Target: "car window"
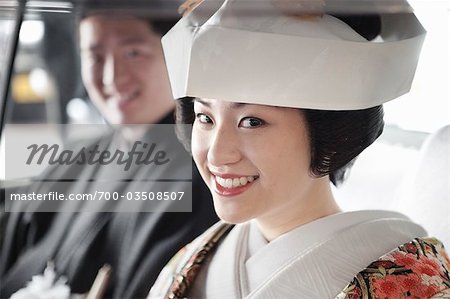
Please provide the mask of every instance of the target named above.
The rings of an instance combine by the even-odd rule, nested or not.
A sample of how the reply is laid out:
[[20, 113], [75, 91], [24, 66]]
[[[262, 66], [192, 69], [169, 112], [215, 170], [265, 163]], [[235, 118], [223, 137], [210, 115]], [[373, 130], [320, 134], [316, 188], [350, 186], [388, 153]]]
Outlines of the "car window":
[[[25, 7], [19, 33], [17, 46], [14, 56], [14, 62], [10, 81], [7, 90], [4, 127], [2, 133], [0, 163], [5, 166], [5, 138], [21, 138], [26, 139], [33, 135], [38, 128], [35, 124], [64, 124], [68, 122], [68, 118], [66, 110], [67, 104], [73, 99], [79, 97], [77, 93], [81, 90], [80, 85], [78, 56], [75, 45], [75, 36], [73, 32], [75, 16], [72, 12], [72, 5], [68, 2], [57, 5], [43, 2], [39, 4], [30, 0]], [[6, 20], [0, 30], [6, 31], [13, 26], [14, 22]], [[7, 64], [6, 57], [0, 55], [1, 62]], [[6, 34], [2, 35], [2, 39], [12, 39]], [[2, 179], [9, 176], [2, 171]], [[39, 173], [29, 173], [29, 178]], [[55, 132], [56, 138], [63, 132]], [[2, 14], [7, 12], [2, 10]]]
[[[15, 38], [17, 31], [20, 10], [18, 9], [19, 3], [16, 1], [8, 1], [4, 3], [0, 3], [0, 115], [3, 115], [4, 111], [4, 94], [6, 91], [6, 81], [8, 77], [9, 64], [10, 60], [10, 55], [13, 49]], [[3, 117], [0, 117], [1, 121], [3, 122]]]
[[80, 83], [79, 76], [77, 55], [75, 51], [73, 29], [74, 16], [69, 12], [63, 13], [59, 11], [48, 11], [27, 6], [19, 35], [19, 42], [16, 54], [11, 83], [9, 87], [10, 92], [9, 104], [7, 114], [7, 123], [67, 123], [67, 116], [64, 110], [68, 101], [76, 96], [76, 90]]
[[[409, 93], [388, 103], [384, 104], [385, 120], [386, 125], [383, 133], [378, 140], [358, 157], [344, 185], [335, 190], [341, 206], [345, 210], [350, 209], [354, 210], [372, 208], [390, 209], [397, 208], [397, 201], [402, 197], [403, 189], [408, 188], [409, 175], [416, 171], [416, 167], [421, 155], [420, 150], [424, 142], [429, 135], [443, 127], [450, 124], [450, 111], [448, 82], [450, 82], [450, 57], [449, 52], [450, 38], [449, 29], [450, 11], [445, 1], [419, 1], [409, 1], [414, 8], [416, 15], [427, 31], [415, 77]], [[436, 179], [448, 180], [448, 177]]]

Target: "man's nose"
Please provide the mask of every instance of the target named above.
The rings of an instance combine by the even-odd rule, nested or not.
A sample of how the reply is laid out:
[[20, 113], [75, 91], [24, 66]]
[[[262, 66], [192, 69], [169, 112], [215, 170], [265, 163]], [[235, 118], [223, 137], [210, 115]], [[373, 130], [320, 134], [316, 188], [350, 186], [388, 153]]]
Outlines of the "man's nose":
[[235, 129], [228, 126], [217, 127], [217, 125], [215, 130], [211, 131], [210, 142], [209, 150], [207, 155], [208, 161], [211, 165], [218, 167], [224, 166], [231, 165], [240, 161], [241, 159], [241, 151], [239, 147], [239, 138], [238, 133]]
[[108, 93], [121, 92], [125, 91], [126, 88], [130, 81], [130, 77], [131, 75], [130, 71], [127, 67], [126, 63], [120, 58], [113, 55], [109, 55], [106, 59], [103, 67], [102, 82], [106, 92]]

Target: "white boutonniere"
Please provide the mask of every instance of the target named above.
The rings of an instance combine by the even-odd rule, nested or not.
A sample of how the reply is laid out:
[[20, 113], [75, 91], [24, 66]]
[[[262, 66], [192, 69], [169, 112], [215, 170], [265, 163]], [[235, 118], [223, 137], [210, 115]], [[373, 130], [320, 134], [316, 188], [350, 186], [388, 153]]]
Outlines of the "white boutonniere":
[[10, 299], [70, 299], [70, 287], [65, 283], [67, 282], [66, 278], [62, 276], [58, 278], [56, 273], [54, 267], [53, 263], [49, 262], [42, 275], [33, 276], [31, 281], [27, 283], [26, 287], [19, 290], [12, 295]]

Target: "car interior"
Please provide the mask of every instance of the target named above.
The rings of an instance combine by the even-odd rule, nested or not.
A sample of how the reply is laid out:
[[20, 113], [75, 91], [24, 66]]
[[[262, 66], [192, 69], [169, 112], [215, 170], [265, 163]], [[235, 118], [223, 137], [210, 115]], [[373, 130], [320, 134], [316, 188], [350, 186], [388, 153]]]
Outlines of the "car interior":
[[[450, 248], [450, 129], [449, 83], [450, 58], [448, 49], [450, 42], [449, 27], [450, 11], [443, 1], [426, 2], [412, 1], [417, 13], [428, 33], [411, 92], [398, 100], [385, 105], [385, 129], [378, 141], [357, 159], [347, 180], [341, 187], [333, 189], [343, 210], [374, 209], [394, 209], [403, 212], [423, 225], [433, 234], [439, 235], [443, 242]], [[0, 220], [4, 219], [5, 189], [29, 183], [40, 172], [19, 176], [11, 176], [13, 165], [8, 164], [8, 138], [26, 139], [33, 135], [37, 125], [68, 124], [106, 124], [104, 120], [89, 100], [80, 78], [80, 67], [76, 28], [78, 1], [63, 0], [59, 1], [8, 0], [0, 2], [0, 166], [1, 207]], [[168, 8], [156, 11], [143, 1], [126, 1], [126, 13], [152, 14], [178, 14]], [[64, 132], [54, 131], [62, 143], [67, 141]], [[111, 7], [121, 1], [110, 1]]]

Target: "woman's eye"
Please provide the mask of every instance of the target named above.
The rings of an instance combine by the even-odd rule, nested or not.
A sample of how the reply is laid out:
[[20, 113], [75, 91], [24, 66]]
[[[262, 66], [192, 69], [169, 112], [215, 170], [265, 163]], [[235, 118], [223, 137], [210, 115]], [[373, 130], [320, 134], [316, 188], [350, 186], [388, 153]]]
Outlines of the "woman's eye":
[[258, 118], [252, 117], [246, 117], [241, 120], [239, 126], [245, 128], [254, 128], [262, 126], [266, 124], [266, 122]]
[[197, 113], [196, 115], [196, 119], [201, 123], [204, 124], [208, 124], [212, 123], [212, 121], [210, 117], [205, 114], [201, 113]]

